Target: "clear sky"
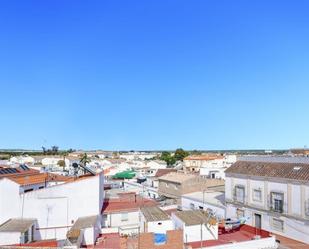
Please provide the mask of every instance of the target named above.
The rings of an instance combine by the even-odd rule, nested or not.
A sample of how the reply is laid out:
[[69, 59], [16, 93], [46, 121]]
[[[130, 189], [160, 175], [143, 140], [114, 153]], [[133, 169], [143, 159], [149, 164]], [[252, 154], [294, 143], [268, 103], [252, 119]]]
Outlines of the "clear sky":
[[258, 0], [254, 1], [240, 0], [188, 0], [98, 1], [56, 0], [18, 1], [10, 0], [0, 2], [0, 106], [1, 110], [0, 137], [0, 148], [17, 148], [38, 149], [42, 146], [58, 145], [62, 148], [71, 148], [124, 150], [175, 149], [180, 146], [186, 149], [231, 149], [280, 148], [302, 147], [309, 144], [309, 0]]

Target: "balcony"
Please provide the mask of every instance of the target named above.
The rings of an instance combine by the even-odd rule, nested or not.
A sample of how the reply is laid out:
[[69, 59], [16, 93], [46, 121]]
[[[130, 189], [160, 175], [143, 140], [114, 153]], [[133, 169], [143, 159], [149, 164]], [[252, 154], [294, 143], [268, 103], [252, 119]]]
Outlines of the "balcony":
[[269, 199], [269, 201], [268, 206], [270, 211], [279, 213], [283, 213], [285, 209], [284, 206], [288, 206], [286, 205], [288, 204], [284, 203], [284, 195], [283, 193], [275, 192], [271, 192], [268, 199]]

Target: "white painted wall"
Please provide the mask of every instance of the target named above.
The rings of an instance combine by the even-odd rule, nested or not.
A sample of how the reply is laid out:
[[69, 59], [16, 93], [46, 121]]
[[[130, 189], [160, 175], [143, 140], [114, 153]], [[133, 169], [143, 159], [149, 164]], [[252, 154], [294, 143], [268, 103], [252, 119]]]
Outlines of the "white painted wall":
[[21, 239], [21, 233], [17, 232], [0, 232], [0, 245], [7, 245], [18, 244], [22, 242]]
[[101, 218], [99, 215], [98, 218], [94, 227], [91, 227], [83, 229], [83, 233], [82, 244], [83, 245], [91, 246], [95, 244], [96, 240], [101, 232]]
[[35, 161], [33, 157], [27, 156], [17, 156], [15, 157], [11, 157], [10, 160], [11, 163], [21, 164], [25, 164], [28, 163], [33, 164]]
[[195, 208], [193, 209], [201, 209], [198, 207], [204, 207], [205, 210], [210, 209], [211, 209], [218, 218], [225, 218], [226, 212], [225, 207], [218, 206], [210, 203], [199, 201], [188, 197], [182, 196], [181, 201], [182, 209], [185, 210], [191, 210], [191, 204], [193, 204]]
[[[211, 226], [208, 224], [187, 226], [185, 223], [174, 214], [172, 214], [172, 219], [174, 223], [175, 227], [175, 229], [183, 229], [183, 238], [185, 243], [198, 241], [203, 240], [214, 240], [218, 239], [218, 225]], [[201, 234], [201, 230], [202, 232], [202, 237]]]
[[[135, 225], [139, 224], [140, 219], [139, 216], [139, 211], [137, 210], [135, 211], [127, 211], [123, 212], [111, 213], [107, 214], [107, 218], [106, 223], [105, 223], [107, 227], [121, 227], [126, 226]], [[124, 215], [122, 213], [127, 214], [127, 219], [125, 220], [123, 220]]]
[[159, 197], [158, 190], [157, 188], [147, 186], [147, 180], [144, 185], [134, 182], [137, 180], [127, 180], [125, 181], [124, 182], [124, 190], [126, 191], [130, 191], [135, 192], [140, 195], [144, 197], [150, 198], [154, 199]]
[[162, 233], [166, 234], [166, 231], [173, 230], [174, 230], [174, 225], [172, 220], [163, 220], [165, 221], [148, 222], [147, 225], [147, 231], [144, 232]]
[[[200, 175], [203, 176], [212, 178], [225, 179], [225, 174], [224, 172], [226, 168], [216, 167], [218, 168], [214, 167], [201, 167], [199, 173], [200, 171]], [[214, 173], [214, 177], [212, 177], [213, 175]]]
[[19, 185], [7, 179], [0, 180], [0, 224], [11, 218], [23, 217], [26, 218], [34, 218], [38, 220], [38, 224], [40, 239], [51, 239], [55, 238], [59, 240], [66, 238], [66, 233], [69, 229], [79, 217], [94, 215], [100, 215], [103, 203], [104, 194], [103, 181], [103, 174], [72, 182], [30, 192], [19, 194]]
[[[226, 179], [226, 186], [225, 184], [226, 192], [226, 199], [232, 200], [233, 196], [233, 188], [238, 184], [245, 185], [246, 199], [248, 207], [242, 207], [242, 208], [231, 203], [227, 205], [227, 218], [231, 218], [236, 217], [237, 208], [240, 208], [245, 211], [245, 216], [251, 217], [250, 218], [247, 224], [255, 226], [254, 214], [258, 214], [262, 215], [262, 229], [290, 238], [301, 241], [305, 243], [309, 243], [309, 226], [308, 222], [309, 216], [305, 216], [305, 203], [309, 198], [309, 186], [297, 183], [284, 181], [281, 182], [275, 179], [260, 180], [254, 179], [246, 179], [234, 177], [234, 178], [228, 176]], [[275, 213], [271, 212], [269, 205], [271, 192], [278, 192], [284, 194], [284, 204], [283, 206], [284, 210], [283, 214]], [[273, 224], [273, 219], [276, 218], [282, 220], [284, 224], [283, 231], [279, 231]], [[262, 198], [260, 202], [253, 199], [253, 193], [254, 189], [260, 189], [262, 193]]]
[[5, 223], [8, 219], [12, 218], [16, 218], [20, 217], [20, 197], [19, 195], [20, 189], [18, 184], [6, 178], [4, 178], [0, 180], [0, 224]]

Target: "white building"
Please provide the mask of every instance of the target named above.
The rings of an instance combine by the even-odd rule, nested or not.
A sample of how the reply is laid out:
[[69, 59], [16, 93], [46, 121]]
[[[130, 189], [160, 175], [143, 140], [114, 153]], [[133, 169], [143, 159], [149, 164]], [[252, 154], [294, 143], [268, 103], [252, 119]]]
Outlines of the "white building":
[[134, 193], [124, 192], [126, 193], [118, 193], [118, 197], [114, 198], [104, 199], [103, 218], [103, 226], [102, 233], [114, 232], [122, 234], [136, 234], [139, 232], [140, 222], [140, 207], [155, 206], [156, 204], [155, 202], [149, 199], [143, 198]]
[[128, 153], [123, 153], [119, 155], [119, 157], [125, 159], [129, 161], [138, 160], [142, 160], [151, 159], [157, 156], [160, 153], [154, 153], [138, 152], [130, 152]]
[[182, 195], [181, 200], [182, 211], [183, 210], [193, 210], [197, 209], [204, 210], [214, 215], [218, 218], [220, 219], [225, 218], [226, 214], [225, 201], [225, 196], [224, 192], [204, 191], [198, 191], [200, 192], [195, 192], [187, 194]]
[[175, 229], [183, 229], [183, 239], [185, 243], [207, 240], [218, 240], [218, 225], [216, 220], [212, 218], [208, 217], [207, 213], [200, 210], [190, 210], [188, 211], [178, 211], [172, 214], [172, 219], [175, 225]]
[[11, 219], [6, 222], [0, 226], [0, 243], [8, 245], [16, 244], [20, 244], [32, 242], [34, 239], [34, 232], [37, 227], [35, 219], [28, 219], [14, 218], [16, 219]]
[[16, 164], [34, 164], [35, 160], [34, 158], [27, 155], [23, 155], [25, 156], [17, 156], [11, 157], [9, 161], [11, 162], [9, 163]]
[[184, 166], [184, 170], [187, 172], [199, 172], [200, 175], [209, 178], [219, 178], [224, 179], [224, 171], [234, 163], [237, 161], [236, 155], [223, 155], [225, 156], [214, 154], [207, 154], [205, 155], [195, 155], [186, 157], [183, 162]]
[[166, 234], [167, 231], [174, 230], [174, 225], [172, 220], [171, 219], [163, 210], [156, 206], [152, 206], [154, 207], [143, 207], [141, 208], [140, 221], [140, 226], [141, 232], [149, 232], [161, 234]]
[[70, 246], [73, 245], [77, 246], [78, 248], [82, 245], [94, 245], [101, 232], [101, 219], [100, 215], [93, 215], [95, 216], [90, 216], [82, 217], [78, 218], [67, 234], [67, 240], [66, 245]]
[[264, 158], [254, 158], [237, 162], [226, 170], [226, 178], [225, 191], [227, 206], [227, 217], [231, 218], [239, 216], [250, 217], [248, 224], [258, 227], [276, 234], [307, 243], [309, 243], [309, 161], [299, 160], [296, 158]]
[[136, 179], [131, 179], [133, 180], [124, 180], [123, 183], [123, 189], [126, 191], [134, 192], [139, 195], [144, 197], [147, 198], [155, 199], [159, 197], [158, 188], [152, 187], [147, 185], [147, 182], [139, 183], [136, 182]]
[[236, 162], [236, 156], [234, 155], [227, 155], [222, 158], [215, 159], [213, 160], [208, 160], [203, 163], [200, 168], [200, 175], [203, 176], [211, 178], [219, 178], [223, 179], [225, 178], [225, 174], [224, 171], [228, 168], [234, 163]]
[[[66, 240], [66, 235], [71, 226], [81, 217], [87, 216], [100, 215], [102, 210], [104, 194], [103, 174], [94, 176], [84, 177], [81, 179], [71, 180], [61, 184], [51, 186], [45, 185], [38, 189], [32, 188], [30, 192], [23, 189], [30, 184], [35, 185], [37, 180], [42, 181], [37, 175], [31, 176], [24, 182], [19, 182], [12, 178], [0, 178], [0, 227], [11, 219], [35, 219], [37, 223], [37, 227], [33, 233], [34, 240], [49, 239]], [[0, 245], [8, 244], [6, 240], [0, 241]], [[20, 243], [18, 240], [16, 243]]]

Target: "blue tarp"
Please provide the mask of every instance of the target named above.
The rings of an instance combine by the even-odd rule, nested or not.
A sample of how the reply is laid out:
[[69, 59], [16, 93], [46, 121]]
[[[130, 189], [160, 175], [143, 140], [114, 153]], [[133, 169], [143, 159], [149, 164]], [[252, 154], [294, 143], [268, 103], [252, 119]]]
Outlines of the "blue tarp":
[[158, 234], [160, 233], [155, 233], [154, 235], [154, 239], [156, 244], [165, 243], [166, 243], [166, 234], [160, 234], [162, 233]]

